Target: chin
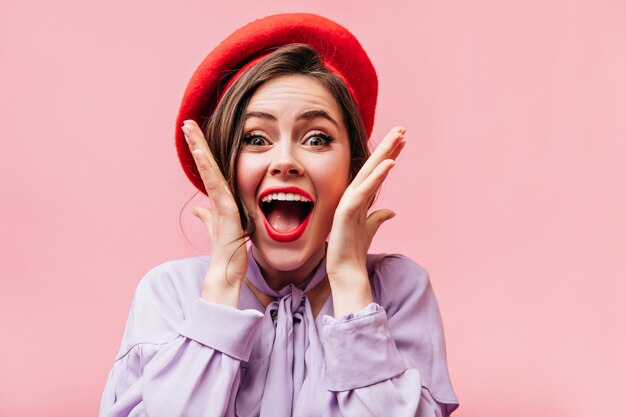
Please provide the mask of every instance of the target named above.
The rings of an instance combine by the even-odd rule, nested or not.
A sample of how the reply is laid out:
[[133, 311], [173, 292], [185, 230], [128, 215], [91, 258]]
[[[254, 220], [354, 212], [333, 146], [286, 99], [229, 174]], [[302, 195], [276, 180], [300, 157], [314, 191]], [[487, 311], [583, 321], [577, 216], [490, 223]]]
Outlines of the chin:
[[268, 241], [264, 242], [258, 241], [261, 239], [252, 239], [253, 251], [254, 255], [262, 257], [262, 262], [272, 269], [285, 272], [298, 270], [303, 267], [310, 266], [306, 264], [313, 258], [321, 259], [325, 250], [325, 239], [317, 244], [311, 242], [307, 242], [305, 235], [298, 241], [287, 243], [273, 242], [267, 237]]
[[310, 258], [303, 254], [296, 258], [290, 250], [270, 250], [270, 252], [262, 254], [268, 266], [277, 271], [286, 272], [298, 270], [303, 267]]
[[256, 218], [256, 231], [251, 240], [253, 255], [263, 270], [271, 275], [273, 271], [280, 273], [294, 271], [294, 279], [302, 273], [307, 274], [323, 259], [326, 249], [326, 229], [330, 229], [330, 225], [320, 224], [319, 219], [315, 215], [306, 230], [298, 239], [288, 242], [282, 242], [272, 238], [263, 223], [263, 219]]

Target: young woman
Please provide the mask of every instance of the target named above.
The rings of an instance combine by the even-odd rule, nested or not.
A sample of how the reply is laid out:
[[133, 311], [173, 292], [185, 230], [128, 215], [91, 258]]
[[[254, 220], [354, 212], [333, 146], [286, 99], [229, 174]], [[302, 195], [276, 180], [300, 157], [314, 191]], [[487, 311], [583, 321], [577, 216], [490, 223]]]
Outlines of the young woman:
[[[372, 127], [376, 85], [375, 71], [359, 44], [346, 29], [317, 15], [276, 15], [251, 24], [236, 32], [205, 60], [190, 82], [180, 113], [179, 156], [191, 180], [209, 197], [210, 207], [197, 207], [192, 212], [204, 222], [212, 238], [212, 256], [178, 260], [156, 266], [142, 280], [137, 288], [122, 345], [103, 394], [100, 416], [264, 416], [448, 416], [458, 405], [448, 377], [441, 319], [426, 271], [404, 256], [366, 254], [377, 228], [394, 214], [386, 208], [367, 215], [371, 203], [406, 142], [404, 128], [394, 127], [370, 156], [366, 144]], [[204, 115], [209, 120], [204, 133], [195, 121]]]

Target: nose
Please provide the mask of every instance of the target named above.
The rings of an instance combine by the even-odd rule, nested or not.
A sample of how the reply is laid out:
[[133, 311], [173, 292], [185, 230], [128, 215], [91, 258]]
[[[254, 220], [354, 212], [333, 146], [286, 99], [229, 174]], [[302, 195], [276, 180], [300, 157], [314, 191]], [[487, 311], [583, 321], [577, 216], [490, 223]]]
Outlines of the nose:
[[268, 172], [274, 176], [302, 176], [304, 172], [304, 166], [299, 162], [294, 154], [291, 144], [285, 146], [281, 146], [276, 155], [268, 167]]

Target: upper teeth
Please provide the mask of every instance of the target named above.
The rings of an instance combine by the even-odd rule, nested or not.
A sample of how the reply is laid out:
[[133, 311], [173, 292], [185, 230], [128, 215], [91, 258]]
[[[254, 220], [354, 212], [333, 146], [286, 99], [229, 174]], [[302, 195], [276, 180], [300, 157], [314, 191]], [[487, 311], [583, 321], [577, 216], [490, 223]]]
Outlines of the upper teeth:
[[285, 201], [295, 201], [310, 202], [309, 199], [299, 194], [291, 193], [277, 192], [279, 193], [273, 193], [267, 194], [264, 198], [263, 196], [262, 202], [270, 202], [274, 200]]

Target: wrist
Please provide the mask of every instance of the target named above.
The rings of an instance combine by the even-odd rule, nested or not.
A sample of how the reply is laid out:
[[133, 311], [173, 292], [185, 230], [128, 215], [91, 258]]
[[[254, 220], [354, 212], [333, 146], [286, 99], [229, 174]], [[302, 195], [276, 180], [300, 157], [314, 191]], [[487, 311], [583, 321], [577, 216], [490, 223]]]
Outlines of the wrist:
[[238, 308], [239, 302], [239, 297], [242, 281], [226, 275], [225, 269], [219, 268], [212, 268], [210, 267], [205, 278], [202, 293], [202, 298], [210, 302]]
[[333, 301], [334, 313], [335, 318], [343, 317], [346, 314], [358, 311], [364, 308], [373, 302], [373, 296], [371, 287], [368, 278], [357, 283], [356, 282], [349, 285], [342, 285], [340, 286], [331, 284], [331, 292]]
[[214, 287], [205, 284], [203, 288], [202, 294], [202, 298], [210, 302], [223, 305], [229, 306], [234, 308], [238, 308], [239, 304], [239, 289], [236, 290], [231, 287], [231, 288], [226, 289], [218, 287]]
[[341, 268], [336, 268], [328, 269], [328, 274], [329, 282], [333, 291], [342, 291], [344, 290], [349, 291], [355, 288], [362, 288], [369, 287], [369, 276], [365, 267], [365, 265], [361, 266], [355, 266], [344, 266]]

